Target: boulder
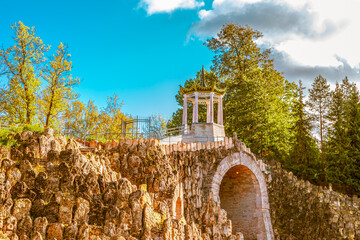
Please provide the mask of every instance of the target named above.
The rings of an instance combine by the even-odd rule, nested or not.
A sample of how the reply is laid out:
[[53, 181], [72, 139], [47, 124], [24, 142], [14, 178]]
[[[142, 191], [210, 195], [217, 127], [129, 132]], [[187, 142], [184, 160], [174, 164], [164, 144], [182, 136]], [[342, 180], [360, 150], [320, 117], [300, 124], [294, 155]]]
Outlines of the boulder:
[[64, 224], [60, 223], [50, 223], [47, 230], [47, 239], [52, 240], [62, 240], [63, 238], [63, 236]]
[[70, 197], [63, 197], [60, 202], [59, 211], [59, 219], [58, 217], [59, 222], [60, 222], [64, 224], [71, 224], [72, 220], [73, 206], [74, 206], [73, 199]]
[[89, 239], [90, 229], [87, 223], [83, 223], [79, 229], [78, 236], [77, 240], [87, 240]]
[[32, 202], [31, 204], [31, 200], [26, 198], [21, 198], [23, 199], [17, 199], [14, 204], [13, 212], [13, 216], [19, 221], [26, 216], [29, 216], [31, 208]]
[[33, 232], [32, 236], [36, 236], [38, 232], [41, 235], [42, 239], [46, 239], [46, 231], [48, 224], [47, 218], [45, 217], [39, 217], [34, 220], [33, 228]]
[[88, 222], [88, 215], [90, 208], [89, 202], [86, 200], [80, 197], [76, 199], [76, 210], [74, 216], [74, 221], [75, 221], [80, 225], [81, 225]]

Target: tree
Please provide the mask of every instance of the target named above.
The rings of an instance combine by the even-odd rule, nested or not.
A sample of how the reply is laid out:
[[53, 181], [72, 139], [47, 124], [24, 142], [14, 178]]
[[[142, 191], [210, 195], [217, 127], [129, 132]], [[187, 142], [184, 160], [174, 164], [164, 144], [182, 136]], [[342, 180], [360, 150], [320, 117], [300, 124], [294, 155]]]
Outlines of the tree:
[[318, 152], [316, 142], [312, 136], [312, 132], [313, 126], [311, 125], [311, 121], [306, 110], [306, 104], [304, 100], [304, 95], [303, 90], [305, 89], [302, 85], [300, 80], [296, 93], [296, 100], [295, 100], [291, 110], [293, 116], [295, 120], [292, 130], [294, 134], [292, 141], [292, 145], [289, 157], [286, 163], [286, 167], [290, 168], [297, 175], [307, 179], [316, 180], [316, 173], [314, 173]]
[[[3, 74], [4, 75], [8, 73], [7, 70], [6, 66], [3, 59], [0, 58], [0, 78]], [[1, 77], [0, 80], [1, 82]]]
[[151, 114], [150, 119], [150, 126], [145, 126], [144, 132], [149, 132], [149, 138], [161, 138], [165, 137], [163, 135], [164, 131], [166, 128], [166, 123], [164, 119], [161, 115], [162, 114]]
[[346, 103], [345, 90], [340, 84], [336, 83], [336, 88], [331, 94], [331, 102], [329, 110], [329, 118], [332, 123], [332, 126], [329, 131], [326, 154], [327, 158], [328, 166], [328, 174], [331, 182], [335, 183], [344, 184], [349, 176], [348, 172], [350, 167], [349, 162], [348, 152], [350, 145], [350, 140], [347, 135], [348, 127], [345, 118], [346, 109], [345, 111]]
[[19, 22], [11, 26], [15, 33], [14, 39], [15, 43], [13, 47], [10, 47], [5, 50], [3, 49], [0, 50], [0, 57], [5, 64], [9, 82], [9, 86], [6, 92], [6, 100], [9, 104], [5, 105], [9, 122], [24, 122], [28, 124], [32, 123], [35, 113], [37, 93], [40, 85], [40, 75], [39, 67], [41, 63], [45, 61], [44, 54], [48, 49], [48, 47], [44, 45], [41, 39], [35, 36], [35, 30], [26, 26], [21, 22]]
[[230, 134], [234, 132], [257, 154], [263, 157], [274, 158], [280, 159], [284, 156], [288, 155], [290, 149], [291, 129], [293, 120], [290, 114], [290, 108], [296, 85], [288, 82], [284, 78], [279, 72], [274, 69], [273, 60], [269, 58], [270, 50], [268, 49], [262, 51], [255, 41], [263, 35], [259, 32], [247, 26], [242, 26], [234, 24], [226, 24], [221, 30], [216, 37], [208, 40], [205, 44], [209, 49], [214, 51], [213, 69], [216, 75], [224, 84], [227, 88], [227, 92], [224, 98], [224, 113], [226, 133]]
[[101, 130], [101, 132], [110, 134], [110, 136], [115, 133], [116, 134], [121, 132], [122, 128], [122, 121], [127, 119], [126, 115], [122, 112], [122, 108], [123, 102], [120, 102], [119, 99], [118, 95], [114, 94], [112, 97], [108, 97], [107, 100], [107, 104], [106, 108], [102, 110], [99, 116], [99, 123]]
[[65, 110], [69, 103], [69, 101], [73, 100], [78, 97], [73, 91], [73, 87], [81, 82], [79, 78], [73, 78], [72, 74], [70, 73], [72, 68], [72, 63], [70, 60], [71, 55], [68, 52], [68, 47], [60, 43], [51, 61], [46, 66], [43, 70], [42, 75], [46, 83], [46, 86], [42, 92], [41, 101], [42, 99], [41, 106], [42, 112], [45, 119], [45, 128], [51, 125], [53, 126], [55, 121], [55, 117]]
[[316, 128], [320, 138], [320, 144], [321, 160], [322, 172], [327, 184], [326, 168], [325, 157], [324, 141], [329, 127], [328, 114], [330, 102], [330, 86], [325, 79], [320, 75], [316, 77], [312, 85], [312, 89], [309, 89], [309, 98], [308, 105], [311, 111], [312, 120]]
[[205, 44], [209, 49], [214, 51], [213, 68], [218, 75], [225, 79], [232, 79], [242, 74], [246, 75], [250, 74], [254, 70], [258, 70], [259, 66], [264, 69], [268, 67], [272, 68], [273, 60], [269, 59], [270, 50], [268, 49], [261, 52], [261, 50], [254, 41], [264, 36], [259, 31], [255, 30], [248, 26], [243, 26], [231, 23], [224, 25], [217, 37], [209, 39]]
[[103, 137], [107, 138], [103, 140], [106, 140], [110, 138], [116, 138], [120, 136], [116, 135], [121, 132], [122, 121], [129, 119], [121, 110], [122, 104], [119, 100], [118, 96], [115, 93], [113, 96], [107, 98], [107, 106], [103, 110], [99, 111], [97, 107], [92, 100], [88, 101], [87, 105], [79, 101], [73, 101], [65, 110], [63, 118], [65, 131], [69, 135], [80, 138], [85, 139], [99, 139]]
[[64, 122], [64, 131], [66, 135], [69, 135], [75, 137], [79, 137], [84, 135], [84, 131], [85, 125], [83, 117], [86, 110], [86, 108], [85, 104], [79, 101], [72, 101], [65, 110], [62, 121]]
[[[2, 74], [0, 73], [0, 125], [5, 122], [6, 114], [7, 113], [6, 108], [6, 93], [7, 93], [6, 89], [6, 85], [3, 85], [2, 81], [1, 80], [1, 76]], [[1, 65], [1, 61], [0, 63], [0, 70], [1, 72], [1, 66], [3, 66], [5, 65]]]
[[351, 161], [351, 165], [350, 169], [351, 169], [350, 177], [347, 183], [354, 188], [353, 189], [358, 193], [360, 192], [360, 99], [359, 92], [356, 86], [352, 85], [348, 105], [348, 113], [346, 116], [346, 121], [349, 128], [347, 133], [350, 143], [348, 151], [348, 156]]
[[79, 101], [75, 101], [71, 102], [68, 107], [65, 111], [63, 116], [64, 126], [66, 134], [75, 137], [84, 139], [89, 138], [94, 135], [96, 135], [100, 132], [99, 119], [99, 114], [97, 106], [95, 105], [93, 101], [89, 100], [87, 105]]

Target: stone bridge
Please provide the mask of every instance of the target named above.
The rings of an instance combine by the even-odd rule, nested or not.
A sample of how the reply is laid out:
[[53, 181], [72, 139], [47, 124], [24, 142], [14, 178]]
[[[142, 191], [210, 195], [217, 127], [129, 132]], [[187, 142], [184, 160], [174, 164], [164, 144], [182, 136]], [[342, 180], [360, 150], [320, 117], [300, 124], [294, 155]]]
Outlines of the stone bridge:
[[[204, 180], [201, 191], [214, 198], [227, 213], [227, 217], [232, 220], [232, 233], [240, 232], [244, 235], [244, 239], [274, 239], [270, 216], [266, 177], [266, 164], [256, 158], [246, 146], [238, 141], [226, 137], [223, 141], [203, 143], [180, 143], [169, 145], [160, 145], [159, 140], [151, 140], [151, 145], [160, 146], [165, 155], [169, 156], [177, 152], [189, 153], [190, 152], [196, 152], [200, 153], [205, 150], [209, 151], [216, 149], [233, 149], [227, 156], [217, 160], [212, 170], [207, 173]], [[184, 216], [184, 202], [186, 197], [184, 193], [184, 184], [180, 178], [179, 183], [174, 191], [171, 209], [172, 216], [178, 219]], [[133, 140], [127, 139], [119, 141], [134, 145], [139, 144], [139, 140]], [[115, 141], [104, 144], [104, 149], [108, 149], [117, 144]], [[94, 141], [84, 144], [90, 147], [97, 147], [99, 143]]]
[[[236, 139], [234, 143], [232, 138], [226, 138], [222, 141], [203, 143], [180, 143], [169, 145], [161, 145], [162, 151], [168, 156], [180, 152], [186, 154], [192, 152], [196, 152], [200, 154], [209, 154], [204, 151], [223, 149], [232, 150], [220, 159], [217, 159], [210, 171], [209, 170], [204, 178], [201, 191], [215, 200], [227, 212], [227, 216], [232, 222], [232, 233], [240, 232], [244, 235], [244, 239], [274, 239], [274, 236], [270, 216], [266, 177], [266, 164], [256, 158], [247, 147]], [[186, 196], [184, 192], [184, 180], [180, 178], [173, 195], [171, 210], [173, 217], [179, 219], [184, 215], [184, 204]], [[121, 140], [133, 145], [138, 144], [138, 140]], [[152, 146], [161, 144], [156, 140], [152, 140]], [[194, 172], [198, 172], [202, 169], [190, 169]], [[96, 143], [89, 143], [89, 146], [95, 147]], [[203, 164], [200, 168], [206, 168]], [[110, 146], [111, 142], [106, 144]]]

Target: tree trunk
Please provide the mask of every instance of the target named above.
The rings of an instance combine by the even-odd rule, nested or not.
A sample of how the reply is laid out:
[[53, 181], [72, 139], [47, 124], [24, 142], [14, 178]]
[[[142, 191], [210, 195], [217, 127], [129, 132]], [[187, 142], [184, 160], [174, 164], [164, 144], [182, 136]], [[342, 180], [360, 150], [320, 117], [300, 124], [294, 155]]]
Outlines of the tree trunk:
[[51, 112], [53, 104], [54, 98], [54, 91], [52, 91], [52, 94], [49, 107], [48, 112], [46, 118], [46, 122], [45, 127], [46, 129], [49, 125], [49, 121], [51, 116]]

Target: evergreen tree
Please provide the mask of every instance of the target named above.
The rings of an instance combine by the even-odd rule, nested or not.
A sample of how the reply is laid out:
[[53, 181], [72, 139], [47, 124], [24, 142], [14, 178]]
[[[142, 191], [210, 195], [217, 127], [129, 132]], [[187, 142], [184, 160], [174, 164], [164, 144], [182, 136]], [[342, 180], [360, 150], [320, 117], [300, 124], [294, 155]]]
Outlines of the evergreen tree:
[[347, 135], [348, 128], [347, 123], [345, 119], [346, 96], [345, 95], [347, 84], [341, 85], [336, 82], [336, 88], [331, 94], [331, 102], [329, 110], [329, 119], [332, 123], [332, 126], [329, 131], [328, 138], [326, 154], [327, 158], [328, 168], [328, 174], [330, 182], [342, 185], [345, 184], [349, 176], [351, 165], [349, 161], [348, 152], [350, 145], [350, 141]]
[[352, 186], [352, 187], [359, 195], [360, 191], [360, 99], [359, 92], [356, 86], [354, 84], [351, 88], [350, 97], [349, 97], [346, 120], [348, 128], [347, 136], [349, 137], [350, 145], [348, 151], [348, 156], [351, 162], [350, 173], [350, 177], [347, 183]]
[[329, 125], [328, 116], [329, 107], [330, 103], [330, 86], [325, 79], [320, 75], [316, 77], [312, 85], [312, 89], [309, 89], [309, 97], [308, 106], [310, 107], [312, 120], [317, 130], [317, 133], [320, 139], [320, 143], [321, 161], [322, 174], [327, 184], [326, 168], [325, 155], [325, 137], [327, 133]]
[[292, 112], [295, 122], [292, 130], [294, 134], [292, 141], [292, 146], [289, 158], [285, 163], [285, 167], [293, 171], [297, 175], [307, 179], [313, 180], [313, 181], [317, 180], [316, 168], [318, 153], [316, 142], [312, 136], [312, 129], [311, 120], [306, 111], [306, 104], [304, 100], [304, 95], [303, 90], [305, 89], [302, 85], [301, 79], [297, 88], [296, 95], [296, 99], [292, 107]]

